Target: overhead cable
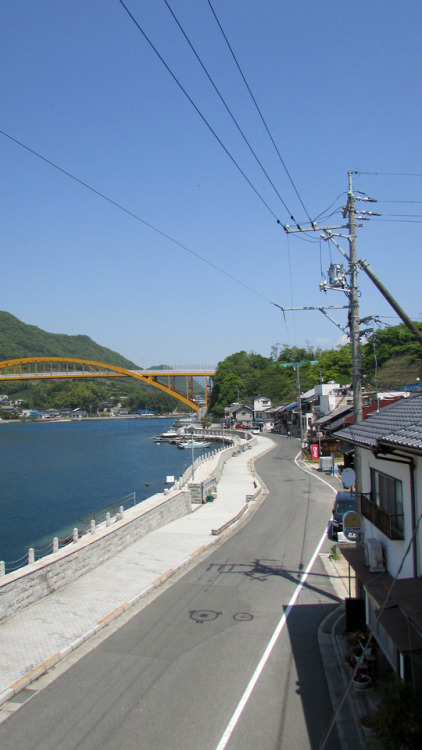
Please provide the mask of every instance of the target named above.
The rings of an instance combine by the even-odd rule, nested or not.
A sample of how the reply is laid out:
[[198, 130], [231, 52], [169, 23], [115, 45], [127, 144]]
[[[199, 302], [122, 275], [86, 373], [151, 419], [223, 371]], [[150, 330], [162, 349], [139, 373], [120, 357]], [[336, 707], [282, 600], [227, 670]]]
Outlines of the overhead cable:
[[422, 204], [422, 201], [410, 200], [389, 200], [377, 199], [378, 204], [379, 203], [391, 203], [412, 204]]
[[355, 174], [364, 175], [387, 176], [397, 176], [418, 177], [422, 177], [422, 173], [404, 173], [382, 172], [371, 172], [355, 171]]
[[191, 104], [204, 123], [218, 142], [232, 162], [267, 209], [278, 223], [281, 223], [266, 201], [258, 191], [229, 151], [192, 99], [152, 42], [125, 4], [122, 0], [117, 0], [121, 5], [145, 39], [162, 63], [175, 82]]
[[379, 222], [383, 222], [404, 223], [422, 223], [422, 220], [414, 219], [401, 219], [387, 218], [383, 218], [373, 217], [375, 221]]
[[346, 194], [343, 190], [336, 198], [326, 209], [316, 216], [315, 215], [314, 221], [319, 221], [321, 218], [323, 216], [328, 212], [343, 195], [347, 195]]
[[[287, 167], [272, 136], [262, 113], [243, 72], [227, 37], [224, 31], [213, 7], [210, 0], [207, 0], [214, 17], [237, 67], [247, 89], [274, 148], [290, 182], [307, 216], [310, 223], [312, 223], [310, 216], [295, 185]], [[289, 217], [297, 223], [293, 216]]]
[[245, 283], [185, 245], [123, 206], [103, 193], [77, 177], [68, 171], [33, 149], [4, 131], [0, 129], [0, 134], [32, 154], [60, 172], [120, 210], [146, 226], [150, 229], [169, 241], [192, 255], [232, 280], [273, 305], [273, 301], [252, 287]]
[[271, 179], [250, 143], [229, 107], [200, 57], [168, 2], [168, 0], [163, 0], [180, 30], [186, 40], [199, 63], [232, 120], [259, 166], [267, 179], [287, 212], [292, 220], [295, 221], [288, 207]]

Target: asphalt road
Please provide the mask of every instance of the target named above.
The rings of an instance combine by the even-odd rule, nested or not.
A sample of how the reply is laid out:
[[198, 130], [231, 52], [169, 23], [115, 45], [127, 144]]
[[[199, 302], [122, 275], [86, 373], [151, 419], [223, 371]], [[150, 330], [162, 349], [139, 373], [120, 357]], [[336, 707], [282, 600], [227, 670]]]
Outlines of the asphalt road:
[[[301, 471], [293, 461], [299, 442], [279, 437], [276, 448], [259, 459], [255, 467], [269, 489], [269, 495], [247, 523], [215, 547], [207, 556], [103, 641], [33, 697], [0, 726], [0, 747], [4, 750], [89, 750], [218, 750], [277, 750], [318, 748], [331, 717], [331, 706], [317, 641], [317, 625], [338, 601], [318, 557], [259, 676], [236, 722], [229, 724], [323, 534], [331, 511], [334, 493], [315, 477]], [[330, 750], [340, 747], [335, 732], [326, 747]], [[327, 539], [322, 550], [331, 547]]]

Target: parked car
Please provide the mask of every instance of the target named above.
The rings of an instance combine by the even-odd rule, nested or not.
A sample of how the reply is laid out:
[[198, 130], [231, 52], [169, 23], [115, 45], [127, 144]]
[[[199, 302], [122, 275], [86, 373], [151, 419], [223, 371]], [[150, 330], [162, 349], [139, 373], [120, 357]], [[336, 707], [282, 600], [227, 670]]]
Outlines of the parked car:
[[338, 538], [338, 533], [343, 531], [343, 518], [346, 513], [350, 511], [356, 511], [356, 502], [355, 495], [352, 493], [344, 491], [339, 491], [336, 495], [334, 506], [332, 511], [333, 516], [328, 528], [328, 531], [330, 538], [336, 541]]

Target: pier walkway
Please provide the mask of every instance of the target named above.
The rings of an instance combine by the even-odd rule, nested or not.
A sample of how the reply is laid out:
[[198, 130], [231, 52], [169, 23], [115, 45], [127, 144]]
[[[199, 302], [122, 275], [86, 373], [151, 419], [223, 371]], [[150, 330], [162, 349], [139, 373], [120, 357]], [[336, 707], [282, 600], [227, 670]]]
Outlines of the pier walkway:
[[[247, 502], [246, 495], [255, 495], [261, 484], [254, 474], [253, 465], [256, 458], [274, 446], [271, 438], [259, 435], [252, 446], [232, 457], [225, 463], [217, 488], [217, 497], [214, 502], [195, 506], [193, 512], [148, 534], [109, 560], [62, 589], [48, 596], [0, 623], [0, 706], [11, 699], [65, 657], [179, 570], [186, 566], [207, 547], [217, 543], [222, 533], [243, 515], [251, 512], [265, 495], [263, 487], [256, 500]], [[195, 471], [195, 482], [212, 474], [212, 462], [206, 462]]]

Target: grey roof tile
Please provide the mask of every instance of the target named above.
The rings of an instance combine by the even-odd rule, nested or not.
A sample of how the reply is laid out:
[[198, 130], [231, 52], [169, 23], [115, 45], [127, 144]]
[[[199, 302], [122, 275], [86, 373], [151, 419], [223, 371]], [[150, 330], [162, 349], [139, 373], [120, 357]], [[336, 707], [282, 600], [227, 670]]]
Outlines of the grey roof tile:
[[369, 447], [373, 447], [379, 442], [406, 448], [410, 448], [422, 451], [422, 393], [401, 400], [383, 408], [380, 412], [371, 415], [357, 424], [343, 429], [333, 434], [343, 440], [352, 442]]

